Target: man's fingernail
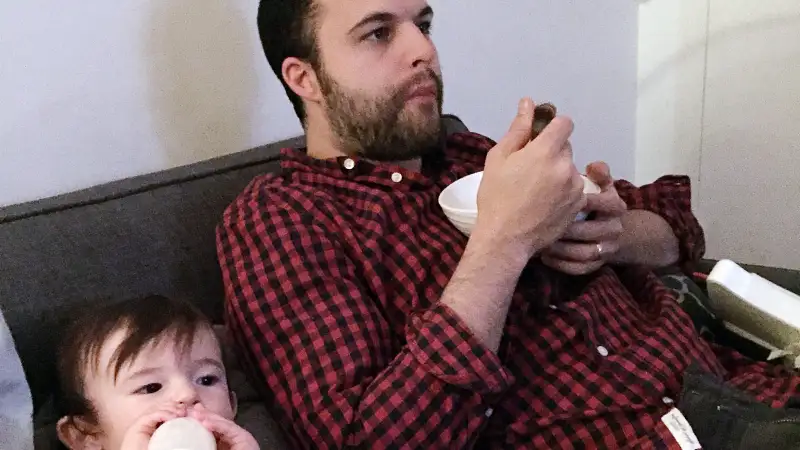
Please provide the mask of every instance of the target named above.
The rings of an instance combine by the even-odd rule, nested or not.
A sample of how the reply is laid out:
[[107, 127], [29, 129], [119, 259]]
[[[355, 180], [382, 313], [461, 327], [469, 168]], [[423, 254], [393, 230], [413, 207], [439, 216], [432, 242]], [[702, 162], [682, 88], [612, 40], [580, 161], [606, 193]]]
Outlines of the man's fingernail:
[[527, 112], [529, 108], [529, 105], [530, 99], [526, 98], [522, 98], [519, 103], [518, 108], [518, 112], [519, 114], [523, 114]]

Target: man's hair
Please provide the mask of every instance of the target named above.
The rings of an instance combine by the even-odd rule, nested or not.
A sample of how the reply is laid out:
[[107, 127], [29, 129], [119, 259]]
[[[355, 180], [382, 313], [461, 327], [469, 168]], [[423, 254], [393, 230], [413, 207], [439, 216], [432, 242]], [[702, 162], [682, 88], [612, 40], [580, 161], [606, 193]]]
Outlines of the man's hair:
[[[85, 381], [89, 370], [112, 370], [115, 379], [124, 365], [133, 362], [143, 349], [163, 339], [169, 339], [181, 348], [190, 349], [197, 332], [205, 328], [212, 331], [212, 325], [202, 313], [188, 302], [175, 300], [156, 295], [86, 309], [67, 325], [65, 332], [61, 339], [57, 360], [59, 383], [57, 406], [60, 416], [79, 417], [92, 421], [96, 420], [96, 411], [86, 396]], [[107, 368], [100, 368], [100, 353], [105, 343], [116, 331], [123, 331], [125, 336], [113, 354]]]
[[320, 6], [313, 0], [260, 0], [257, 21], [260, 38], [265, 55], [272, 69], [282, 83], [298, 117], [305, 126], [306, 114], [302, 99], [292, 91], [282, 76], [282, 64], [288, 57], [295, 57], [310, 63], [315, 69], [319, 67], [319, 58], [315, 27]]

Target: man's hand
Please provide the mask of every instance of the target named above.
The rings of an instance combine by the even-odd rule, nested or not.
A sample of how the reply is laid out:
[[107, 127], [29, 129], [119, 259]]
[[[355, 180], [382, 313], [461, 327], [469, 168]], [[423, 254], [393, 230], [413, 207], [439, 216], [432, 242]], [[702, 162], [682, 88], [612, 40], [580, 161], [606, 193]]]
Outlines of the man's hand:
[[608, 166], [604, 163], [599, 162], [588, 165], [586, 171], [587, 176], [601, 188], [601, 193], [587, 195], [587, 211], [595, 214], [595, 219], [575, 222], [569, 226], [561, 239], [554, 243], [541, 254], [543, 263], [559, 271], [573, 275], [584, 275], [598, 270], [609, 261], [613, 262], [621, 245], [620, 240], [624, 230], [622, 219], [627, 210], [627, 206], [617, 193]]
[[201, 404], [196, 404], [189, 413], [189, 416], [199, 421], [205, 427], [214, 434], [218, 442], [218, 450], [259, 450], [258, 444], [250, 433], [242, 428], [232, 421], [206, 410]]
[[568, 140], [573, 130], [573, 122], [568, 118], [556, 117], [537, 138], [531, 141], [531, 129], [533, 118], [534, 104], [529, 98], [520, 101], [518, 114], [505, 137], [487, 155], [483, 177], [478, 196], [478, 218], [471, 240], [487, 238], [500, 247], [499, 252], [520, 253], [523, 265], [535, 253], [548, 246], [562, 235], [577, 213], [585, 206], [586, 200], [583, 190], [583, 181], [573, 162], [571, 145]]
[[478, 195], [478, 217], [460, 262], [441, 298], [441, 302], [459, 316], [479, 341], [492, 351], [497, 351], [501, 340], [509, 306], [521, 272], [534, 254], [545, 248], [561, 236], [575, 216], [586, 204], [582, 178], [573, 163], [568, 140], [574, 126], [568, 118], [556, 117], [535, 140], [531, 140], [534, 106], [530, 98], [520, 101], [517, 115], [506, 135], [487, 155], [484, 173]]

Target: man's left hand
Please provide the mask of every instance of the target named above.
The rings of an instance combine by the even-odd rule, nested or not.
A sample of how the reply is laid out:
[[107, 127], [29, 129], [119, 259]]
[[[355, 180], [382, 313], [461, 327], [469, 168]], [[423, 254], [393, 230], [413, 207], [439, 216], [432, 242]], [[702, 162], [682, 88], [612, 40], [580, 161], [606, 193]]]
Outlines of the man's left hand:
[[565, 273], [573, 275], [582, 275], [594, 272], [604, 266], [607, 262], [614, 261], [614, 257], [620, 249], [620, 238], [624, 230], [621, 218], [627, 212], [627, 206], [617, 193], [608, 165], [602, 162], [595, 162], [587, 166], [585, 174], [601, 188], [601, 194], [588, 194], [586, 211], [596, 216], [591, 220], [577, 221], [568, 228], [564, 236], [542, 253], [542, 261], [548, 266]]

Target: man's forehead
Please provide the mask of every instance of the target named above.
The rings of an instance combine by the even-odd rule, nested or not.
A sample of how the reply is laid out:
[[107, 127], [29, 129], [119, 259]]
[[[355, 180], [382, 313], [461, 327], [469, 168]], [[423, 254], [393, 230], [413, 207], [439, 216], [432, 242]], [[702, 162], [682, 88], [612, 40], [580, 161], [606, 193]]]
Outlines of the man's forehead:
[[314, 0], [321, 6], [322, 18], [334, 21], [339, 25], [346, 27], [351, 27], [371, 15], [381, 13], [387, 13], [398, 17], [409, 18], [416, 17], [418, 14], [429, 6], [427, 0]]

